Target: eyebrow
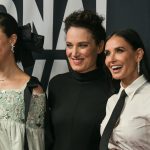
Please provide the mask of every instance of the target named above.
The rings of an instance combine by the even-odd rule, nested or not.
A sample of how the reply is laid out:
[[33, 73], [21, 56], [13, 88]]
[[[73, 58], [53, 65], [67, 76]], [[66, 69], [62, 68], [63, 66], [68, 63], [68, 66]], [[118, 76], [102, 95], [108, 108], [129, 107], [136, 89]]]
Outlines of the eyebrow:
[[[80, 44], [89, 44], [91, 42], [87, 41], [89, 42], [85, 41], [81, 41], [77, 43]], [[67, 41], [65, 42], [67, 43], [71, 43], [73, 42]]]
[[119, 46], [114, 49], [127, 49], [125, 47]]

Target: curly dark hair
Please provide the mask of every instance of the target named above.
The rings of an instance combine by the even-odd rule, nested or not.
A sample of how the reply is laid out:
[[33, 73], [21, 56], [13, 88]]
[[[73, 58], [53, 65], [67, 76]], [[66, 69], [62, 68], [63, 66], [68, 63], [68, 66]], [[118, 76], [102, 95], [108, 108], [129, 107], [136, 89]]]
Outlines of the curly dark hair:
[[102, 23], [104, 19], [102, 16], [100, 16], [95, 12], [88, 10], [77, 10], [79, 11], [75, 11], [68, 16], [64, 21], [65, 25], [65, 26], [64, 30], [66, 34], [69, 29], [69, 28], [73, 26], [74, 27], [82, 27], [87, 29], [91, 32], [96, 43], [97, 44], [99, 44], [103, 39], [104, 41], [106, 37], [106, 33], [104, 27], [103, 28]]

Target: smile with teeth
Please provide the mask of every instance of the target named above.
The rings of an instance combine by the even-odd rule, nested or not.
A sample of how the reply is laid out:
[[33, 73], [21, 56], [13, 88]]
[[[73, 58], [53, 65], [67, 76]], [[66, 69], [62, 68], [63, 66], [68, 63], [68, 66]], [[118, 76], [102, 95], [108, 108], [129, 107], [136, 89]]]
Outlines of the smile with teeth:
[[114, 65], [116, 66], [111, 66], [111, 69], [114, 71], [118, 70], [122, 68], [122, 65]]

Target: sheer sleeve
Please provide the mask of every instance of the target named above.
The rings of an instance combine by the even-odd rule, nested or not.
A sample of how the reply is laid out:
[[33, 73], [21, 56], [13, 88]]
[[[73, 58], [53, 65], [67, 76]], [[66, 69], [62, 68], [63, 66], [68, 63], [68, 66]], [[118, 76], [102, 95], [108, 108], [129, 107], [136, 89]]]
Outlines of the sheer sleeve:
[[32, 95], [29, 111], [27, 121], [26, 128], [28, 144], [29, 150], [44, 150], [45, 148], [44, 130], [44, 121], [46, 109], [46, 98], [44, 93], [42, 94], [36, 95]]

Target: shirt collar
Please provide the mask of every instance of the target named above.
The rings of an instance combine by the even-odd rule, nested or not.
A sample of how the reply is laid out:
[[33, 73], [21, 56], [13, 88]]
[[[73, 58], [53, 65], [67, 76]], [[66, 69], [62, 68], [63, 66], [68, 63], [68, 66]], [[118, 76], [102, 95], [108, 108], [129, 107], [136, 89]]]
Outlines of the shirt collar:
[[143, 86], [143, 84], [147, 82], [147, 81], [144, 76], [145, 75], [142, 75], [140, 76], [134, 81], [126, 88], [125, 89], [121, 86], [123, 85], [120, 85], [121, 87], [119, 91], [119, 93], [121, 93], [123, 89], [124, 89], [127, 95], [132, 99], [133, 96], [138, 89]]

